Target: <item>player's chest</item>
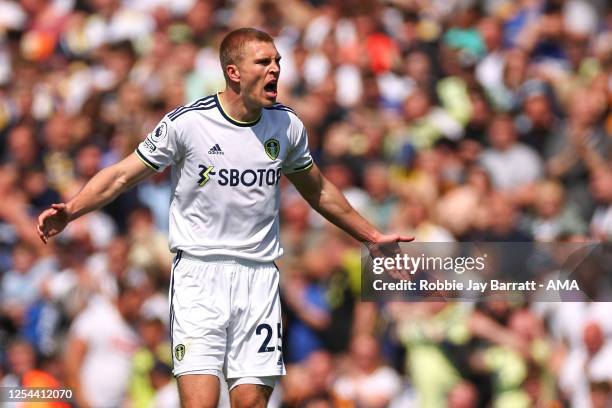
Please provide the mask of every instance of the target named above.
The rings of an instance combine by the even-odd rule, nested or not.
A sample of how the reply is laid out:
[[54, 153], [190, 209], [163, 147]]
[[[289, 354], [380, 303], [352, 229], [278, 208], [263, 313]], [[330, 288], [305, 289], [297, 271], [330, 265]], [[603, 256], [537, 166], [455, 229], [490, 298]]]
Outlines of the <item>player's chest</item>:
[[277, 166], [281, 164], [287, 155], [289, 149], [288, 136], [285, 129], [279, 129], [262, 124], [254, 127], [229, 129], [215, 126], [201, 127], [196, 133], [187, 156], [193, 160], [197, 160], [220, 164], [232, 164], [238, 166]]
[[198, 143], [194, 143], [186, 156], [186, 165], [195, 172], [198, 187], [217, 185], [224, 187], [273, 187], [278, 184], [281, 174], [281, 166], [288, 153], [288, 144], [286, 135], [272, 132], [255, 134], [251, 132], [235, 132], [231, 134], [213, 134], [208, 132], [205, 134], [201, 134]]

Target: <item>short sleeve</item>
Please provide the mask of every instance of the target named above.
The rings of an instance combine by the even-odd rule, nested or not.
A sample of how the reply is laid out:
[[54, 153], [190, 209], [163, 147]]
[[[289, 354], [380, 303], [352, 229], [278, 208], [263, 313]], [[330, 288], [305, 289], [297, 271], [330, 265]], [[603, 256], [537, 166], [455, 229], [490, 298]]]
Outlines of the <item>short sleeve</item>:
[[135, 152], [140, 159], [149, 167], [158, 172], [163, 171], [165, 167], [172, 165], [180, 161], [179, 159], [181, 150], [179, 140], [179, 135], [175, 126], [167, 117], [164, 117], [150, 134], [148, 134], [144, 141], [139, 144]]
[[288, 174], [309, 170], [313, 165], [313, 161], [308, 146], [308, 139], [305, 127], [301, 124], [300, 130], [297, 134], [297, 136], [292, 142], [290, 149], [282, 167], [283, 173]]

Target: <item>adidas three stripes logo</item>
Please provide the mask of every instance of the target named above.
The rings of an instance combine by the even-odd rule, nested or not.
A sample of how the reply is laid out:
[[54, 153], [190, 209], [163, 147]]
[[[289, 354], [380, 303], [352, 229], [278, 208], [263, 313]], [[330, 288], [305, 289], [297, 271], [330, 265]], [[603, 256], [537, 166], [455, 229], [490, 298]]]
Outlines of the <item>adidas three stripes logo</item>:
[[224, 153], [221, 149], [219, 145], [217, 144], [215, 144], [208, 152], [208, 154], [216, 154], [223, 155]]

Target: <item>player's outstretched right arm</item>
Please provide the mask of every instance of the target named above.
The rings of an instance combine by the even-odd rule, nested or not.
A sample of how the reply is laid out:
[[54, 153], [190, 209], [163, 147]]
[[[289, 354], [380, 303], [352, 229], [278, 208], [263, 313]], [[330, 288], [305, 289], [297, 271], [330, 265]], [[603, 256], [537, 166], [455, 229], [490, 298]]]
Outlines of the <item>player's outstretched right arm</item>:
[[71, 221], [87, 213], [100, 208], [112, 201], [119, 195], [156, 172], [144, 164], [135, 153], [130, 155], [118, 163], [100, 171], [88, 182], [78, 194], [67, 203], [54, 204], [49, 208], [41, 213], [38, 219], [37, 231], [41, 240], [46, 243], [49, 238], [60, 233], [67, 225]]

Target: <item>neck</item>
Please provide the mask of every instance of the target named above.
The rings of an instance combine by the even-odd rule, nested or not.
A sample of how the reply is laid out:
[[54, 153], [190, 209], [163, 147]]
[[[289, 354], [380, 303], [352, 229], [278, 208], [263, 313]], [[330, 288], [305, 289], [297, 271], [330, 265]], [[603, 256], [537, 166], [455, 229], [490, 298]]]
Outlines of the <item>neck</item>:
[[262, 108], [259, 106], [251, 106], [247, 103], [242, 95], [234, 90], [230, 87], [227, 87], [224, 92], [219, 93], [218, 97], [224, 111], [232, 118], [241, 122], [251, 122], [256, 120], [260, 117]]

